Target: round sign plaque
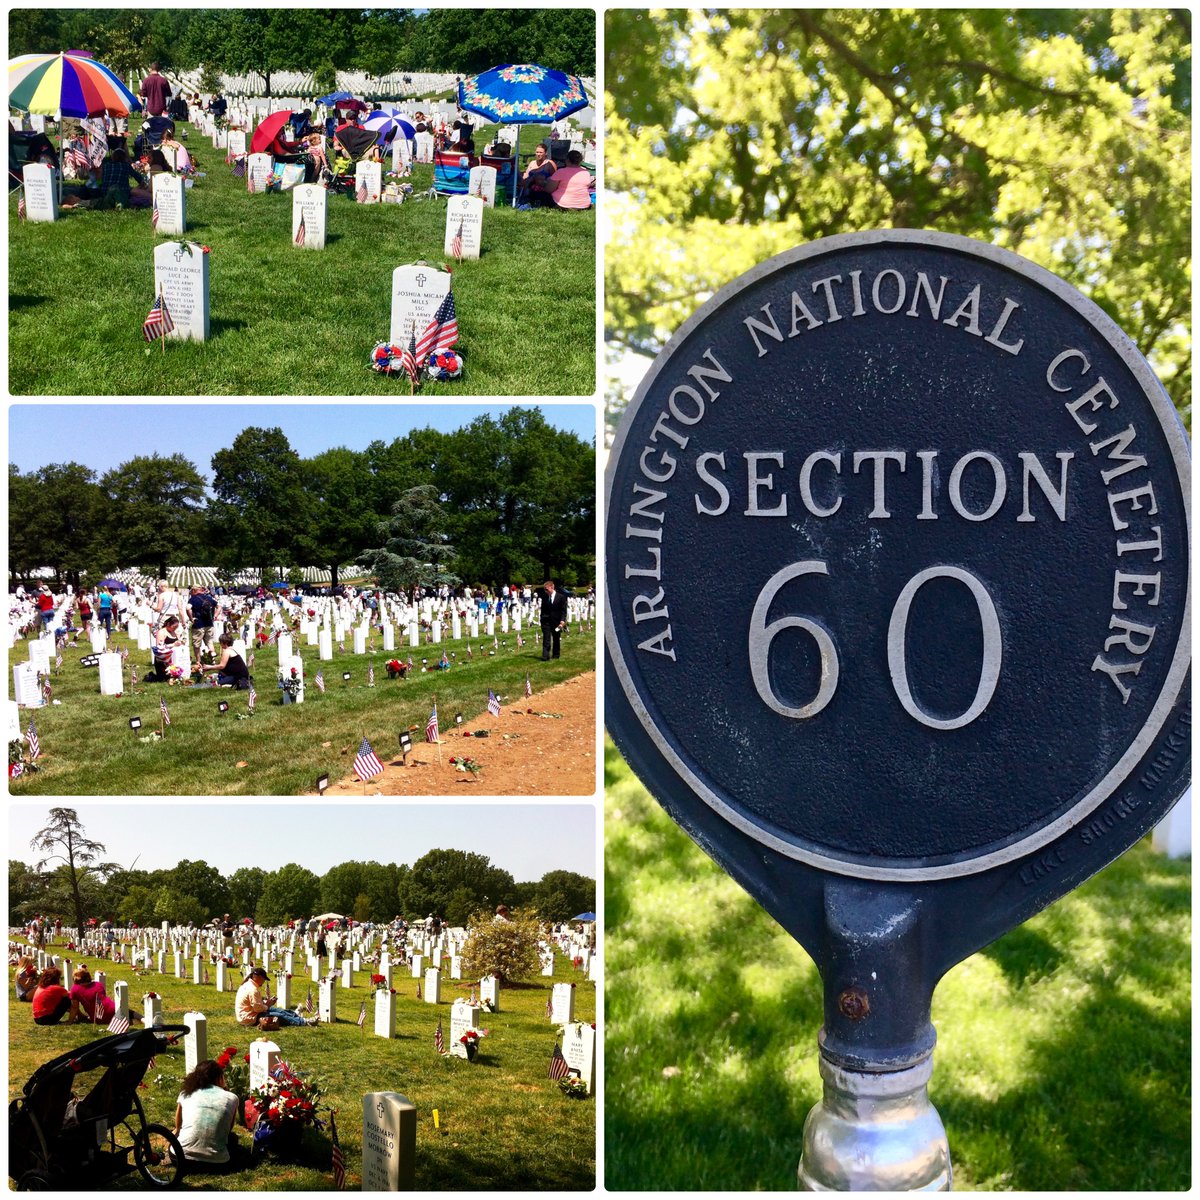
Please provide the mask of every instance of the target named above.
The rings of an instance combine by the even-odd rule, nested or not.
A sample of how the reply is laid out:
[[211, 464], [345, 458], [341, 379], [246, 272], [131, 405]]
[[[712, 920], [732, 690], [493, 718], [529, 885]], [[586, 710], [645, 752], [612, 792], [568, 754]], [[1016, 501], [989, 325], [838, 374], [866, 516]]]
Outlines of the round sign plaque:
[[1025, 858], [1085, 823], [1117, 791], [1148, 770], [1147, 755], [1177, 714], [1189, 662], [1187, 443], [1171, 403], [1137, 349], [1101, 310], [1053, 275], [1008, 252], [952, 235], [896, 230], [833, 237], [778, 256], [726, 287], [692, 317], [666, 347], [630, 404], [609, 460], [606, 544], [609, 660], [619, 686], [608, 721], [633, 766], [668, 772], [724, 822], [770, 851], [838, 875], [870, 880], [950, 880]]

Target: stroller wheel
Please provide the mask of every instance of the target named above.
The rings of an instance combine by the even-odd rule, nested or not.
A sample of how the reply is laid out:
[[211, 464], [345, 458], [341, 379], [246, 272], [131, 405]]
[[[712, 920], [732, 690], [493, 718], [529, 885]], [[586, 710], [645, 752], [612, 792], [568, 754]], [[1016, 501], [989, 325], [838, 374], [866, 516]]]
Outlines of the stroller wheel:
[[155, 1187], [169, 1188], [180, 1186], [186, 1168], [183, 1151], [175, 1135], [163, 1126], [149, 1123], [134, 1137], [134, 1162], [137, 1170], [146, 1182]]
[[22, 1174], [16, 1183], [16, 1191], [47, 1191], [53, 1189], [53, 1184], [48, 1174], [41, 1170], [33, 1169]]

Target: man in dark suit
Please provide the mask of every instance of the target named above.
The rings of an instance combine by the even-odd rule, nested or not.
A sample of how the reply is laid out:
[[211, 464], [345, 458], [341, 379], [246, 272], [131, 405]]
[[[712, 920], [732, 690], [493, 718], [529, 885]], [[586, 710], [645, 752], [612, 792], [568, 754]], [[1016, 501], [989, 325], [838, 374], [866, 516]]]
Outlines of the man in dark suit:
[[542, 635], [542, 661], [560, 657], [560, 638], [567, 619], [567, 597], [565, 593], [557, 590], [553, 580], [547, 580], [539, 593], [540, 603], [540, 620]]

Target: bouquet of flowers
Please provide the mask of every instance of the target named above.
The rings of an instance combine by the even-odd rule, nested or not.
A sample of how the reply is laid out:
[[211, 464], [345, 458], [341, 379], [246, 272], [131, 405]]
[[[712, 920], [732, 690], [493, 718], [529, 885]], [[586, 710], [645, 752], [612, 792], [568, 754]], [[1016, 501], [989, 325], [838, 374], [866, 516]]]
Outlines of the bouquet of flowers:
[[172, 666], [167, 669], [168, 683], [172, 685], [179, 683], [182, 679], [184, 675], [184, 671], [182, 667], [176, 666]]
[[224, 1075], [226, 1089], [238, 1096], [240, 1101], [248, 1094], [248, 1053], [241, 1059], [237, 1058], [238, 1050], [237, 1046], [229, 1046], [224, 1049], [216, 1060]]
[[371, 974], [371, 984], [376, 991], [392, 991], [395, 989], [390, 989], [386, 977], [380, 974]]
[[478, 1052], [480, 1042], [489, 1032], [485, 1029], [469, 1029], [459, 1038], [460, 1043], [465, 1047], [468, 1060], [474, 1060]]
[[287, 673], [281, 668], [278, 673], [278, 686], [280, 690], [293, 699], [300, 693], [301, 683], [297, 669], [293, 667]]
[[570, 1098], [583, 1099], [587, 1097], [587, 1085], [580, 1077], [568, 1075], [558, 1080], [558, 1085], [563, 1094]]
[[472, 758], [463, 756], [450, 757], [450, 763], [455, 766], [456, 770], [466, 773], [468, 772], [474, 776], [479, 774], [482, 768], [480, 763], [476, 760]]
[[252, 1090], [246, 1104], [247, 1125], [254, 1114], [253, 1154], [257, 1157], [272, 1149], [285, 1152], [296, 1148], [304, 1125], [319, 1125], [316, 1112], [322, 1093], [317, 1083], [285, 1062], [280, 1062], [267, 1080]]

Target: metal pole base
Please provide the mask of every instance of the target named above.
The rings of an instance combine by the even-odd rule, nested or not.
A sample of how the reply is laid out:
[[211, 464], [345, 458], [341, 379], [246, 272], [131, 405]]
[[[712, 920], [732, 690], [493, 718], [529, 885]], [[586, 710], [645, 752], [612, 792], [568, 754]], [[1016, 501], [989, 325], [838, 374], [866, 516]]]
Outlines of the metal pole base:
[[803, 1151], [798, 1170], [799, 1187], [808, 1191], [951, 1191], [952, 1173], [947, 1136], [939, 1115], [929, 1100], [926, 1088], [932, 1072], [932, 1053], [916, 1065], [898, 1072], [878, 1073], [852, 1071], [836, 1066], [821, 1053], [820, 1070], [824, 1083], [824, 1099], [811, 1110], [804, 1126]]

